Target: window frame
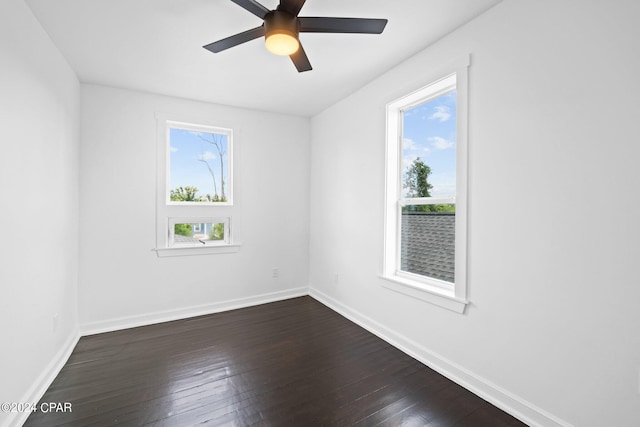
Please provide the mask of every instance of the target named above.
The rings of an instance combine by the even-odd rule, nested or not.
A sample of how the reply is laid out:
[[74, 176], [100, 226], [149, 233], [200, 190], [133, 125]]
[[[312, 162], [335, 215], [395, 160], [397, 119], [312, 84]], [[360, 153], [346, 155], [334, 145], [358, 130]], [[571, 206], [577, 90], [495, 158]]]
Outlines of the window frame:
[[[386, 146], [384, 234], [384, 248], [382, 272], [381, 276], [384, 280], [383, 286], [387, 288], [462, 314], [469, 303], [467, 299], [467, 258], [468, 140], [468, 69], [471, 58], [467, 55], [431, 74], [427, 84], [408, 94], [388, 103], [386, 107]], [[405, 198], [402, 195], [402, 136], [403, 130], [402, 115], [404, 111], [447, 93], [456, 90], [456, 196], [451, 197]], [[442, 280], [400, 270], [402, 206], [423, 204], [456, 203], [455, 230], [455, 283], [450, 283]]]
[[[233, 182], [238, 170], [235, 166], [240, 131], [237, 126], [230, 126], [226, 123], [212, 124], [207, 118], [189, 117], [177, 117], [171, 114], [156, 113], [157, 155], [156, 162], [156, 244], [154, 250], [159, 257], [229, 253], [239, 252], [241, 244], [237, 239], [238, 228], [239, 208], [235, 199]], [[228, 135], [227, 154], [227, 167], [228, 185], [225, 190], [227, 202], [170, 202], [170, 128], [176, 128], [211, 133], [219, 133], [223, 131]], [[225, 239], [198, 246], [174, 244], [172, 228], [175, 223], [214, 223], [225, 222]]]
[[220, 223], [224, 224], [224, 239], [220, 240], [211, 240], [201, 244], [207, 247], [230, 245], [230, 217], [218, 217], [214, 218], [208, 217], [170, 217], [168, 220], [168, 248], [182, 248], [203, 247], [195, 244], [183, 244], [175, 242], [175, 225], [184, 223], [198, 225], [201, 229], [200, 225], [209, 223], [214, 224]]
[[[187, 206], [233, 206], [233, 150], [234, 146], [233, 135], [233, 129], [224, 127], [165, 119], [165, 128], [166, 132], [165, 141], [165, 159], [166, 164], [165, 169], [165, 200], [168, 205]], [[219, 134], [223, 134], [227, 136], [227, 182], [226, 180], [227, 189], [226, 193], [227, 199], [225, 202], [195, 202], [171, 201], [170, 197], [171, 161], [171, 143], [170, 132], [172, 128], [177, 129], [204, 133]]]

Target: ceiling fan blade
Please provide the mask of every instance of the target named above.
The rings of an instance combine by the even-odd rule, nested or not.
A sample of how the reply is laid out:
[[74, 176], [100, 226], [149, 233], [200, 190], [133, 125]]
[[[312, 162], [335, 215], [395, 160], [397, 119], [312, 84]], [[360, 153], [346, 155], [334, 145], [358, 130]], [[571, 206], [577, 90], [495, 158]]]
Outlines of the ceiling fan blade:
[[383, 31], [388, 21], [387, 19], [346, 18], [324, 17], [299, 17], [300, 32], [336, 33], [356, 33], [379, 34]]
[[217, 53], [230, 48], [249, 41], [255, 39], [259, 37], [264, 36], [265, 32], [264, 30], [264, 26], [260, 26], [234, 35], [217, 41], [204, 46], [203, 47], [208, 50], [212, 52]]
[[262, 19], [264, 19], [265, 15], [270, 11], [268, 9], [259, 3], [254, 0], [230, 0], [248, 11]]
[[304, 4], [306, 0], [281, 0], [277, 10], [283, 10], [295, 16], [297, 16]]
[[302, 72], [312, 70], [312, 67], [306, 54], [301, 44], [298, 50], [294, 54], [290, 55], [290, 59], [291, 58], [298, 72]]

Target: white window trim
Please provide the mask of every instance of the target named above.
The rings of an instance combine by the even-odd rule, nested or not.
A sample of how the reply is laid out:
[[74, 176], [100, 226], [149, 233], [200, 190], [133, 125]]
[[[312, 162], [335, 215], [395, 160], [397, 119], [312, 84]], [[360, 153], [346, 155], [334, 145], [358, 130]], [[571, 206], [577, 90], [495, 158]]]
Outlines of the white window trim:
[[210, 245], [199, 247], [180, 247], [158, 248], [153, 249], [156, 253], [158, 257], [191, 256], [194, 255], [204, 255], [219, 254], [234, 253], [238, 252], [241, 246], [240, 244], [230, 244], [226, 245], [218, 245], [216, 246]]
[[[156, 175], [156, 246], [152, 249], [160, 257], [184, 256], [231, 253], [238, 252], [242, 245], [238, 238], [239, 209], [237, 201], [234, 197], [233, 187], [234, 175], [237, 175], [234, 154], [238, 152], [238, 142], [241, 131], [238, 126], [223, 123], [215, 124], [210, 124], [206, 118], [180, 117], [171, 114], [161, 113], [156, 113], [157, 144]], [[227, 150], [228, 160], [227, 170], [228, 182], [227, 202], [210, 202], [176, 203], [168, 200], [169, 176], [168, 170], [169, 164], [169, 131], [170, 127], [206, 132], [217, 131], [228, 131], [234, 140], [229, 139], [230, 143]], [[204, 218], [209, 223], [213, 220], [226, 219], [228, 229], [225, 229], [225, 242], [198, 246], [170, 246], [170, 233], [169, 220], [177, 218], [182, 222], [198, 222]]]
[[[430, 83], [418, 90], [387, 104], [386, 173], [384, 250], [382, 279], [384, 279], [383, 286], [389, 289], [439, 306], [462, 314], [469, 303], [467, 299], [467, 202], [468, 149], [467, 145], [468, 133], [468, 68], [470, 64], [470, 56], [466, 55], [448, 66], [433, 74]], [[417, 198], [401, 200], [401, 184], [402, 180], [400, 162], [402, 146], [401, 135], [401, 112], [451, 90], [451, 83], [446, 79], [455, 76], [455, 86], [457, 97], [456, 183], [456, 198]], [[455, 284], [405, 272], [399, 269], [400, 210], [403, 205], [414, 204], [436, 204], [439, 203], [456, 203], [455, 242]]]

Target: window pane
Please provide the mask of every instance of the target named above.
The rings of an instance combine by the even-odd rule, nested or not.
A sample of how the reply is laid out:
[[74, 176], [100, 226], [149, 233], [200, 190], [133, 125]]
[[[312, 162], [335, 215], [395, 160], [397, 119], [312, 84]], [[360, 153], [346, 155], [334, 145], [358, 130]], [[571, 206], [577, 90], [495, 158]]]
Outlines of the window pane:
[[176, 223], [174, 226], [174, 244], [181, 245], [196, 245], [211, 244], [216, 242], [225, 240], [225, 223]]
[[[400, 270], [453, 283], [455, 282], [455, 205], [412, 205], [403, 207], [401, 225], [401, 243]], [[436, 211], [444, 206], [449, 212]]]
[[170, 128], [169, 133], [169, 200], [173, 202], [224, 202], [228, 200], [229, 180], [228, 173], [229, 169], [228, 161], [229, 135], [225, 133], [203, 132], [177, 128]]
[[406, 110], [402, 111], [402, 197], [450, 197], [456, 195], [456, 91], [454, 90]]

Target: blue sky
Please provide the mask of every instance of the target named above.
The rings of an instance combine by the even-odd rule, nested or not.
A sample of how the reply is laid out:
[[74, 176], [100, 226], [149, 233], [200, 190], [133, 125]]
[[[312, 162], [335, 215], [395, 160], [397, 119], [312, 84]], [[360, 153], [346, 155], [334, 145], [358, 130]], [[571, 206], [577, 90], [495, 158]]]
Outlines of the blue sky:
[[228, 188], [227, 141], [227, 135], [192, 131], [182, 129], [170, 128], [170, 190], [178, 187], [193, 186], [198, 188], [198, 196], [209, 194], [214, 195], [213, 180], [207, 166], [201, 160], [205, 160], [214, 171], [218, 194], [220, 194], [220, 157], [218, 151], [214, 145], [206, 142], [202, 138], [212, 142], [214, 138], [220, 142], [223, 150], [223, 162], [225, 177], [225, 190], [228, 196]]
[[404, 112], [403, 121], [403, 129], [402, 166], [403, 174], [415, 159], [419, 157], [430, 167], [432, 172], [427, 181], [432, 185], [431, 196], [436, 197], [455, 196], [456, 168], [456, 92], [453, 91], [414, 107]]

